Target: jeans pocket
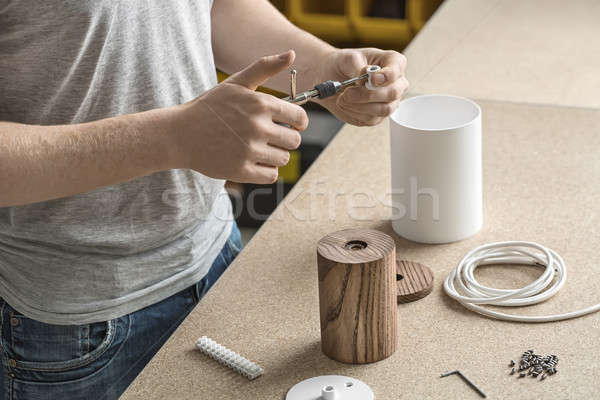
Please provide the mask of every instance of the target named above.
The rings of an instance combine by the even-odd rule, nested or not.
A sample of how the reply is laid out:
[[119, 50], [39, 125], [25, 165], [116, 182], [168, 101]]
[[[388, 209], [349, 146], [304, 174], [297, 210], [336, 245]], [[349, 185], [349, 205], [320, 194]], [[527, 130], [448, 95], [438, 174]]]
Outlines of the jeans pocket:
[[221, 255], [223, 256], [223, 261], [228, 265], [232, 263], [234, 259], [238, 256], [241, 251], [241, 250], [235, 243], [230, 240], [226, 241], [226, 245], [228, 252], [221, 251]]
[[83, 325], [56, 325], [43, 323], [26, 317], [16, 311], [8, 303], [3, 302], [0, 314], [2, 321], [2, 347], [8, 359], [10, 367], [20, 371], [60, 372], [80, 369], [93, 363], [109, 349], [115, 337], [116, 325], [116, 320]]
[[230, 263], [241, 251], [243, 246], [241, 238], [241, 234], [236, 224], [233, 224], [232, 232], [227, 240], [226, 245], [228, 248], [232, 257], [229, 261]]

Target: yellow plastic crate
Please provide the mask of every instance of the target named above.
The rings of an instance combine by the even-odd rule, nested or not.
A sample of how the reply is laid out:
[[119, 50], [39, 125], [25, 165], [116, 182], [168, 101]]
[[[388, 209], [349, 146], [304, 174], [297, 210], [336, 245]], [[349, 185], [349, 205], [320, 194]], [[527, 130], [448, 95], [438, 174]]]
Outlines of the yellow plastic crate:
[[285, 10], [285, 6], [286, 0], [270, 0], [271, 4], [276, 7], [279, 11], [283, 13]]
[[443, 0], [406, 0], [406, 19], [370, 17], [368, 15], [374, 0], [332, 0], [328, 1], [312, 0], [286, 0], [286, 14], [289, 19], [298, 26], [331, 43], [344, 43], [355, 42], [363, 45], [402, 49], [423, 26]]
[[289, 162], [285, 166], [279, 167], [278, 171], [279, 175], [279, 179], [286, 183], [295, 183], [300, 178], [301, 174], [301, 154], [299, 150], [290, 151], [290, 158]]
[[421, 30], [427, 21], [441, 4], [444, 0], [408, 0], [407, 5], [407, 13], [408, 19], [414, 34]]
[[354, 41], [356, 37], [355, 33], [351, 26], [347, 13], [345, 0], [330, 0], [326, 1], [316, 0], [287, 0], [286, 5], [286, 12], [288, 19], [299, 27], [329, 42], [345, 42]]
[[369, 17], [368, 12], [374, 0], [346, 0], [346, 4], [350, 21], [353, 28], [356, 32], [358, 38], [362, 43], [366, 43], [383, 47], [388, 47], [401, 49], [412, 39], [413, 35], [410, 22], [406, 19]]

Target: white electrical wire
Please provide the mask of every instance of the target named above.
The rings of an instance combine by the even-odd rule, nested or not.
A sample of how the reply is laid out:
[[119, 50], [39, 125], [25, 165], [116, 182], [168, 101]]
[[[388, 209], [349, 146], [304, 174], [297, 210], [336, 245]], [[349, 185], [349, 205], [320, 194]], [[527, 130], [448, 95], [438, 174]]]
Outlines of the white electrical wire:
[[[497, 319], [521, 322], [550, 322], [575, 318], [600, 310], [600, 303], [577, 311], [560, 314], [541, 316], [521, 316], [503, 313], [487, 309], [481, 305], [488, 305], [509, 307], [531, 305], [545, 301], [557, 293], [565, 284], [567, 276], [567, 268], [562, 258], [553, 250], [534, 242], [513, 241], [486, 244], [476, 248], [465, 255], [458, 265], [447, 277], [444, 283], [444, 289], [446, 293], [467, 308], [478, 313]], [[474, 276], [475, 269], [479, 266], [488, 264], [536, 265], [546, 268], [543, 274], [533, 282], [519, 289], [500, 289], [488, 287], [478, 283]], [[457, 288], [463, 293], [461, 295]]]

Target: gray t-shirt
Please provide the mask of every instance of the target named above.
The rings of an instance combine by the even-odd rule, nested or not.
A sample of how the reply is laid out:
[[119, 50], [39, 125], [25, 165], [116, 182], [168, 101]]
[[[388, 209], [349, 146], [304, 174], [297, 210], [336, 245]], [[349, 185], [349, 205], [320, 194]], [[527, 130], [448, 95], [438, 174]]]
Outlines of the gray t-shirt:
[[[205, 275], [229, 236], [232, 224], [231, 205], [220, 180], [215, 180], [190, 170], [181, 169], [160, 172], [128, 182], [61, 199], [14, 207], [0, 208], [0, 296], [24, 315], [44, 322], [58, 324], [83, 324], [115, 318], [159, 301], [195, 283]], [[210, 15], [212, 0], [149, 1], [145, 0], [48, 0], [44, 1], [0, 0], [0, 120], [43, 125], [79, 123], [183, 103], [192, 99], [217, 83], [211, 44]]]

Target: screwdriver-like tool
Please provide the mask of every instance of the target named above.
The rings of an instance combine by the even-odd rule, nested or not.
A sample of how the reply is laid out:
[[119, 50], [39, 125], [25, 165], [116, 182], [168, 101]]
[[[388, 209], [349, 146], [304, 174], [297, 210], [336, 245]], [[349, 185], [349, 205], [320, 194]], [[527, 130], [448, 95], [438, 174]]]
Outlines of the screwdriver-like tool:
[[369, 66], [367, 69], [367, 73], [361, 75], [341, 82], [333, 80], [328, 80], [317, 85], [311, 90], [296, 94], [296, 70], [291, 71], [290, 91], [290, 95], [282, 99], [289, 102], [300, 105], [305, 103], [312, 99], [318, 98], [321, 99], [329, 97], [334, 95], [344, 88], [364, 79], [369, 79], [371, 75], [381, 69], [379, 66]]

